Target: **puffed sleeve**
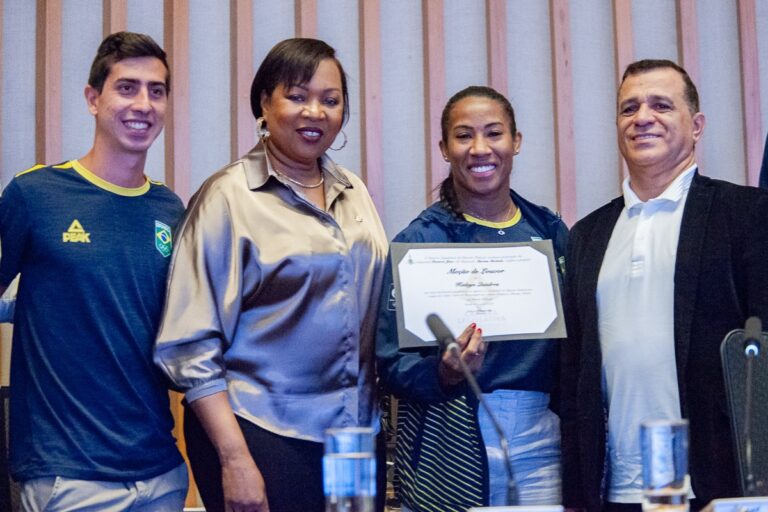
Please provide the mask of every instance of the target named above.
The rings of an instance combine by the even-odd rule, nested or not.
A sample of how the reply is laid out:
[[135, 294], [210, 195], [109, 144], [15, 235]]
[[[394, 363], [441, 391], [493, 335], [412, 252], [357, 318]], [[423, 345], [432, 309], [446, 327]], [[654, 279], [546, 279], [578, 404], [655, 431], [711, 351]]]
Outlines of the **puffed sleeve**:
[[154, 361], [170, 379], [173, 389], [184, 392], [188, 402], [226, 390], [224, 355], [233, 341], [241, 308], [243, 273], [240, 243], [232, 223], [231, 200], [226, 187], [218, 187], [215, 181], [209, 180], [192, 199], [184, 221], [178, 235], [169, 272], [166, 303], [155, 349]]

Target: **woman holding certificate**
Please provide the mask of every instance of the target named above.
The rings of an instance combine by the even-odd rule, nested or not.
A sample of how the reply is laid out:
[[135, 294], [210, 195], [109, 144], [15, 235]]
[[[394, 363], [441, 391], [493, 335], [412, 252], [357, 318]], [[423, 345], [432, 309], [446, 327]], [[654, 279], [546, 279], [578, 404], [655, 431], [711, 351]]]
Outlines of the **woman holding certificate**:
[[386, 254], [386, 237], [372, 201], [361, 179], [332, 161], [327, 154], [348, 116], [348, 93], [345, 75], [332, 47], [317, 39], [295, 38], [276, 44], [259, 67], [251, 87], [251, 108], [257, 120], [260, 142], [247, 154], [211, 176], [190, 201], [186, 218], [177, 237], [163, 322], [158, 337], [155, 359], [177, 389], [185, 393], [185, 436], [192, 469], [208, 511], [322, 512], [325, 508], [322, 473], [324, 430], [334, 427], [378, 427], [378, 410], [373, 391], [375, 379], [373, 351], [376, 311]]
[[[399, 493], [404, 510], [464, 511], [471, 506], [507, 504], [507, 476], [500, 443], [489, 417], [471, 393], [455, 355], [430, 347], [410, 349], [399, 348], [395, 310], [392, 303], [392, 269], [387, 267], [380, 305], [376, 344], [380, 380], [386, 391], [399, 398], [396, 464], [400, 482]], [[567, 239], [567, 228], [557, 215], [545, 208], [528, 202], [508, 187], [514, 159], [520, 149], [523, 135], [517, 131], [513, 108], [505, 97], [489, 87], [470, 86], [451, 97], [442, 113], [440, 149], [451, 170], [440, 189], [440, 200], [421, 213], [394, 241], [412, 243], [504, 243], [551, 239], [560, 272]], [[510, 445], [510, 459], [521, 505], [560, 504], [560, 458], [559, 419], [549, 408], [551, 393], [556, 390], [558, 343], [547, 339], [485, 343], [482, 338], [482, 325], [471, 323], [457, 337], [461, 358], [475, 375], [486, 401], [500, 422]]]

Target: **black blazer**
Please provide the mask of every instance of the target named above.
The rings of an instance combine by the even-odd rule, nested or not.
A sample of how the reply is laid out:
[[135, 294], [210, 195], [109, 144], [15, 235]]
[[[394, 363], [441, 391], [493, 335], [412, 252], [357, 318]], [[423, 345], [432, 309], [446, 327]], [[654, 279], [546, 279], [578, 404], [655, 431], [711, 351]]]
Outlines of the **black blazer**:
[[[689, 469], [697, 501], [702, 507], [714, 498], [739, 496], [739, 488], [719, 352], [721, 342], [729, 330], [742, 327], [749, 316], [759, 315], [765, 324], [768, 320], [768, 191], [734, 184], [697, 175], [693, 179], [684, 208], [675, 268], [674, 314], [675, 352], [682, 415], [689, 420]], [[597, 281], [603, 258], [616, 221], [624, 206], [623, 197], [619, 197], [578, 222], [571, 231], [567, 261], [565, 311], [569, 336], [562, 349], [562, 398], [561, 411], [563, 466], [563, 498], [566, 507], [584, 507], [591, 511], [600, 511], [604, 494], [606, 421], [601, 389], [601, 360], [596, 299]], [[639, 386], [654, 383], [638, 382]]]
[[759, 186], [762, 188], [768, 188], [768, 136], [766, 136], [766, 140], [761, 170], [759, 178]]

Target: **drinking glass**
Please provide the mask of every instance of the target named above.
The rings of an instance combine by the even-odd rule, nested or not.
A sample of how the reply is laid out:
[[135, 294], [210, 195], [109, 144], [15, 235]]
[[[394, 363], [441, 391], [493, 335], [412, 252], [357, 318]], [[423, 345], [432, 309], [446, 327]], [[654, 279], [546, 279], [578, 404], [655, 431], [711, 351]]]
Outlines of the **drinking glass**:
[[688, 474], [688, 420], [655, 420], [643, 422], [641, 426], [641, 446], [643, 473], [643, 502], [642, 507], [644, 511], [676, 511], [685, 512], [689, 510], [688, 497], [690, 486], [690, 480]]
[[372, 428], [349, 427], [325, 430], [325, 448], [323, 460], [323, 479], [326, 507], [326, 512], [373, 512], [375, 507], [376, 485], [375, 436]]

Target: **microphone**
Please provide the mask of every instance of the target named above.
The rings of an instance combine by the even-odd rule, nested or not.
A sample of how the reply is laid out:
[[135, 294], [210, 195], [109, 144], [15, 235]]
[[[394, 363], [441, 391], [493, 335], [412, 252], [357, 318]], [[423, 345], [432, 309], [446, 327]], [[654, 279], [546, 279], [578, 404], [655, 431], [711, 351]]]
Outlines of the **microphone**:
[[744, 332], [744, 352], [747, 357], [757, 357], [760, 352], [760, 345], [762, 334], [762, 323], [760, 317], [753, 316], [746, 320]]
[[470, 369], [460, 357], [461, 351], [459, 346], [451, 332], [442, 320], [437, 314], [432, 313], [427, 316], [426, 321], [428, 327], [436, 339], [441, 349], [450, 352], [455, 355], [458, 360], [460, 368], [471, 389], [473, 394], [487, 413], [498, 436], [504, 460], [504, 464], [507, 475], [507, 505], [518, 505], [518, 496], [517, 487], [509, 457], [509, 443], [493, 412], [484, 400], [482, 391]]
[[459, 346], [448, 328], [442, 320], [437, 314], [432, 313], [427, 316], [426, 321], [431, 332], [435, 336], [439, 346], [442, 350], [452, 352], [458, 356], [460, 353]]

